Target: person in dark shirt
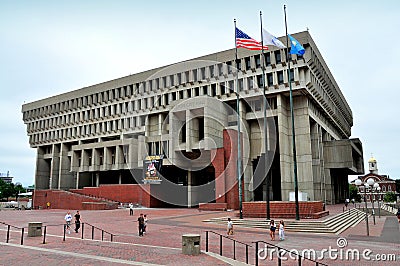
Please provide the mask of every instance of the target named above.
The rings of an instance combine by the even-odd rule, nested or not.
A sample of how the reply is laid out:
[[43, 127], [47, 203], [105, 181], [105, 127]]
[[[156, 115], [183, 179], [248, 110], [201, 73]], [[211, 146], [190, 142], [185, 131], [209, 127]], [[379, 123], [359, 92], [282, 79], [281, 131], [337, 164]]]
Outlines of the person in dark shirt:
[[139, 232], [139, 236], [143, 236], [144, 228], [144, 219], [143, 214], [140, 214], [139, 219], [138, 217]]
[[81, 223], [80, 218], [81, 217], [79, 211], [77, 211], [74, 217], [75, 217], [75, 231], [77, 234], [80, 227]]

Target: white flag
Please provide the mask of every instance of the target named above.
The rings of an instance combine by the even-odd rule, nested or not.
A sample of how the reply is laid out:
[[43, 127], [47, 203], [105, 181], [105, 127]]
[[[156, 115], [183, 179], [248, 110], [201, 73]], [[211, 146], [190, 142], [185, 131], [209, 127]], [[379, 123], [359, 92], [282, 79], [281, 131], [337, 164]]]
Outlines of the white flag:
[[286, 46], [274, 36], [264, 29], [262, 29], [263, 35], [263, 45], [270, 45], [275, 46], [279, 48], [286, 48]]

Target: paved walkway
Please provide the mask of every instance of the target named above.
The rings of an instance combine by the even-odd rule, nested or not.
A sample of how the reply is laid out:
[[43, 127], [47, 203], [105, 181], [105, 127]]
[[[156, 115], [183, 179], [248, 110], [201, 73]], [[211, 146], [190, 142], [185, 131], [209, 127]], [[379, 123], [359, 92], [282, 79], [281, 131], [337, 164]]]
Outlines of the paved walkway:
[[[26, 235], [28, 222], [43, 222], [47, 227], [46, 244], [42, 244], [43, 237], [30, 237], [24, 236], [24, 246], [20, 245], [21, 234], [19, 230], [10, 234], [10, 244], [5, 244], [6, 234], [6, 226], [0, 226], [0, 265], [57, 265], [61, 264], [77, 265], [233, 265], [232, 260], [223, 260], [212, 253], [220, 254], [220, 239], [218, 235], [209, 232], [209, 253], [202, 252], [199, 256], [183, 255], [181, 251], [181, 242], [182, 234], [192, 233], [201, 235], [201, 248], [204, 252], [206, 246], [205, 231], [209, 230], [225, 235], [225, 226], [214, 224], [204, 223], [203, 220], [218, 217], [235, 216], [235, 212], [208, 212], [195, 209], [135, 209], [134, 216], [129, 216], [129, 210], [125, 209], [102, 211], [81, 211], [82, 221], [103, 229], [114, 234], [113, 243], [109, 242], [110, 236], [104, 232], [103, 239], [109, 241], [100, 241], [102, 237], [101, 231], [93, 230], [95, 240], [91, 240], [92, 234], [91, 226], [85, 225], [83, 241], [80, 234], [71, 233], [63, 242], [63, 220], [66, 210], [0, 211], [0, 221], [20, 227], [25, 227]], [[315, 250], [317, 256], [321, 256], [323, 249], [331, 250], [331, 254], [324, 252], [323, 262], [329, 265], [397, 265], [400, 260], [400, 248], [399, 225], [394, 217], [386, 217], [376, 218], [376, 226], [370, 218], [370, 236], [366, 237], [366, 227], [364, 221], [337, 236], [326, 234], [308, 234], [287, 232], [286, 241], [270, 241], [267, 229], [243, 228], [236, 227], [234, 236], [229, 239], [223, 238], [222, 255], [229, 258], [236, 256], [237, 261], [246, 262], [246, 248], [237, 241], [234, 255], [232, 239], [248, 244], [248, 259], [251, 264], [255, 264], [255, 246], [253, 241], [263, 240], [272, 243], [288, 250], [296, 250], [300, 252], [305, 249]], [[141, 212], [149, 216], [148, 233], [143, 237], [139, 237], [137, 233], [137, 218]], [[265, 256], [264, 244], [260, 244], [259, 265], [277, 265], [277, 259], [275, 255]], [[356, 249], [360, 252], [360, 259], [346, 258], [346, 252]], [[335, 205], [326, 207], [333, 215], [344, 210], [342, 205]], [[297, 263], [286, 254], [287, 261], [283, 261], [283, 265], [293, 265]], [[377, 260], [384, 257], [392, 260], [383, 262]]]

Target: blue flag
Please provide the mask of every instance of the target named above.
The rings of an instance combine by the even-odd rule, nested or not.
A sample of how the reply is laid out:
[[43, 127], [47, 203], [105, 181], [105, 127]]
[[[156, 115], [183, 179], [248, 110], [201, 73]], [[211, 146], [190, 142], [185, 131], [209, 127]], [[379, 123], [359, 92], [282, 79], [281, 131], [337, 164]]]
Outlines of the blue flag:
[[291, 45], [290, 54], [296, 54], [302, 56], [305, 52], [305, 50], [303, 46], [294, 38], [289, 34], [288, 33], [289, 40], [290, 38]]

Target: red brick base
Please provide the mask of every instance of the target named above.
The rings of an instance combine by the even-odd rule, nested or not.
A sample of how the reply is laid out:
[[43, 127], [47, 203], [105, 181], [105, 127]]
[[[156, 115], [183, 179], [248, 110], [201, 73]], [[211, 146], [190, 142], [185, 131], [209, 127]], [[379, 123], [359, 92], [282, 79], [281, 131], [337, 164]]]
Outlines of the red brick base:
[[227, 210], [227, 203], [200, 203], [199, 206], [199, 210], [216, 211], [223, 211]]
[[[296, 210], [295, 202], [281, 201], [270, 201], [270, 218], [295, 218]], [[323, 207], [323, 202], [319, 201], [309, 201], [307, 202], [299, 202], [299, 210], [300, 218], [319, 218], [328, 215], [330, 211], [325, 211]], [[266, 217], [266, 201], [260, 202], [243, 202], [242, 206], [243, 212], [243, 217], [248, 218], [261, 218]]]

